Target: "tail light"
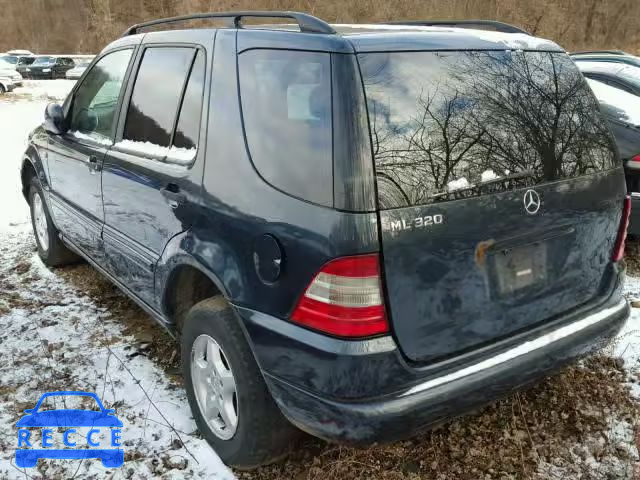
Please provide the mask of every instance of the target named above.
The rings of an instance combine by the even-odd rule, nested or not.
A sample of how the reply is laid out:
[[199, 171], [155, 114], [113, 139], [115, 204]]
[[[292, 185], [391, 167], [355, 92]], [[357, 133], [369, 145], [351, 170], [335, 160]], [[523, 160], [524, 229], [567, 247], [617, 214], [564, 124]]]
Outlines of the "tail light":
[[621, 261], [624, 255], [626, 239], [631, 209], [631, 200], [629, 195], [625, 196], [623, 206], [619, 229], [613, 253], [612, 260], [615, 262]]
[[634, 162], [639, 162], [640, 164], [640, 154], [636, 155], [630, 159], [630, 160]]
[[380, 334], [390, 331], [384, 307], [378, 254], [337, 258], [324, 265], [305, 290], [291, 316], [292, 320], [300, 324], [325, 333], [342, 337], [366, 337]]

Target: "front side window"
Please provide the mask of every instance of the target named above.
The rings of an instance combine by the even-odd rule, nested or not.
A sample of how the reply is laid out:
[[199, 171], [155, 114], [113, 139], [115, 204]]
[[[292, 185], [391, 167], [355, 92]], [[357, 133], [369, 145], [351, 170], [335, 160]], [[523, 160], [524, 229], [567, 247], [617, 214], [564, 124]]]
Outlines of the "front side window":
[[455, 52], [404, 52], [359, 54], [368, 106], [380, 208], [391, 208], [457, 199], [575, 177], [612, 168], [615, 164], [615, 147], [594, 98], [575, 65], [565, 53], [502, 51], [459, 51]]
[[126, 118], [122, 141], [120, 146], [162, 157], [166, 155], [171, 143], [171, 138], [186, 79], [191, 68], [196, 50], [192, 48], [176, 47], [153, 47], [145, 50], [134, 85], [133, 91]]
[[246, 137], [252, 161], [256, 169], [265, 180], [274, 186], [294, 196], [319, 204], [331, 206], [333, 201], [332, 151], [331, 64], [330, 54], [325, 53], [273, 50], [251, 50], [241, 54], [239, 58], [239, 71], [242, 109]]
[[104, 143], [110, 142], [115, 114], [118, 100], [126, 72], [132, 53], [131, 48], [110, 53], [99, 60], [90, 70], [79, 87], [74, 93], [71, 108], [70, 131], [78, 136], [89, 135], [96, 141]]

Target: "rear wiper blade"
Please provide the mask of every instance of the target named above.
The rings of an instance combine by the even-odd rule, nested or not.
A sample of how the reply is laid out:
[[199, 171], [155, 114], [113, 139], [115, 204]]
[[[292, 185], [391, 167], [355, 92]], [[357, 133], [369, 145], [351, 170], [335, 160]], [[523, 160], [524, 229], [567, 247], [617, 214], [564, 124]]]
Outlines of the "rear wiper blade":
[[430, 197], [435, 200], [441, 199], [453, 195], [457, 195], [476, 190], [480, 193], [484, 188], [503, 183], [510, 180], [528, 179], [534, 176], [534, 172], [529, 170], [525, 171], [499, 177], [475, 184], [470, 184], [469, 186], [445, 192], [441, 192], [433, 195]]

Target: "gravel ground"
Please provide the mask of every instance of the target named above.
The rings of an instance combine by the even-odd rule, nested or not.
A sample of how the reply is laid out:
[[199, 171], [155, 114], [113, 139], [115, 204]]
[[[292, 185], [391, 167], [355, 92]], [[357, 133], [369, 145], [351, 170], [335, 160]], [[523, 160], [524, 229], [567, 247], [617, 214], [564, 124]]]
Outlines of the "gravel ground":
[[[233, 478], [252, 480], [302, 479], [464, 479], [619, 479], [640, 480], [638, 413], [639, 407], [640, 309], [634, 309], [631, 320], [615, 344], [604, 347], [600, 353], [537, 384], [530, 389], [494, 403], [473, 414], [447, 423], [435, 430], [406, 441], [364, 449], [340, 447], [310, 438], [303, 439], [282, 462], [250, 472], [229, 472], [195, 431], [181, 386], [177, 344], [129, 300], [85, 263], [50, 271], [38, 260], [25, 209], [12, 177], [17, 182], [17, 157], [24, 142], [22, 129], [40, 120], [41, 105], [24, 99], [29, 93], [22, 92], [18, 100], [0, 104], [0, 121], [11, 119], [12, 130], [0, 142], [8, 156], [0, 166], [0, 186], [8, 186], [0, 194], [0, 201], [14, 201], [12, 208], [0, 213], [0, 385], [0, 478]], [[121, 469], [107, 471], [96, 462], [58, 461], [40, 462], [37, 469], [22, 473], [12, 464], [15, 441], [15, 421], [45, 390], [53, 388], [87, 387], [104, 395], [103, 401], [125, 419], [128, 435], [125, 464]], [[640, 243], [629, 242], [629, 272], [640, 277]], [[640, 297], [640, 279], [628, 278], [628, 297]], [[39, 84], [28, 85], [36, 92], [47, 91]], [[143, 387], [153, 401], [142, 394]]]

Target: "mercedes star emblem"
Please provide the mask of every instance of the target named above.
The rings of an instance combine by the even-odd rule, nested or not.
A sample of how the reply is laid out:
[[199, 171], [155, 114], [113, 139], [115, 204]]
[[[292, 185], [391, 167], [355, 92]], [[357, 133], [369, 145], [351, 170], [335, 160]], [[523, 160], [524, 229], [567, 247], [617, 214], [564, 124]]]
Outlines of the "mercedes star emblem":
[[530, 189], [525, 192], [523, 199], [524, 207], [527, 213], [532, 215], [537, 213], [541, 205], [541, 201], [539, 196], [537, 192]]

